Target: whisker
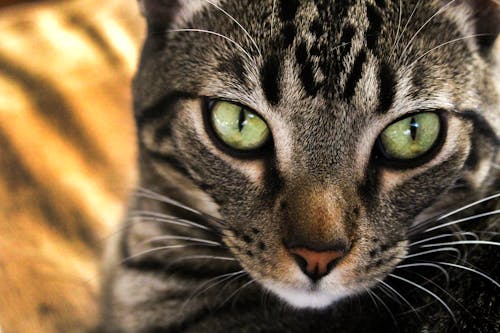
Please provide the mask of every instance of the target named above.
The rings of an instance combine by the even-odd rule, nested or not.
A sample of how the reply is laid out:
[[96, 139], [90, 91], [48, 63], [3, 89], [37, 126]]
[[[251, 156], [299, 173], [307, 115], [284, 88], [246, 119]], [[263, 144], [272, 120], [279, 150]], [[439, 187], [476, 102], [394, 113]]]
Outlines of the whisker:
[[222, 8], [216, 4], [209, 0], [204, 0], [216, 8], [223, 13], [239, 26], [244, 32], [246, 35], [251, 41], [258, 52], [260, 57], [262, 58], [261, 50], [260, 49], [253, 37], [250, 34], [235, 18]]
[[393, 322], [395, 327], [398, 327], [398, 324], [394, 316], [394, 315], [390, 309], [387, 305], [381, 298], [380, 295], [379, 297], [373, 289], [371, 292], [375, 298], [379, 301], [388, 313], [392, 319]]
[[433, 240], [450, 237], [457, 236], [470, 236], [476, 239], [477, 240], [479, 240], [479, 237], [473, 232], [458, 232], [456, 233], [449, 233], [427, 238], [410, 244], [409, 247], [413, 247], [420, 244], [428, 242]]
[[[210, 289], [232, 278], [232, 277], [242, 275], [246, 273], [243, 269], [239, 271], [230, 273], [223, 274], [210, 279], [202, 284], [196, 288], [192, 294], [188, 297], [181, 307], [181, 309], [184, 309], [187, 304], [194, 298], [206, 292]], [[215, 283], [209, 284], [214, 281], [216, 281]], [[208, 285], [210, 285], [206, 288], [203, 288]]]
[[462, 207], [444, 215], [440, 216], [437, 220], [442, 220], [457, 213], [484, 202], [487, 201], [500, 197], [500, 192], [495, 194], [476, 201], [466, 205]]
[[388, 288], [395, 294], [403, 300], [413, 311], [417, 317], [417, 318], [421, 319], [417, 311], [411, 303], [402, 295], [394, 288], [387, 283], [382, 280], [378, 279], [376, 279], [378, 282], [382, 284]]
[[220, 307], [224, 306], [225, 302], [226, 303], [239, 292], [241, 291], [248, 286], [253, 283], [256, 282], [256, 279], [252, 279], [244, 284], [231, 294], [229, 296], [225, 301], [220, 304]]
[[174, 236], [168, 235], [166, 236], [161, 236], [153, 237], [142, 242], [138, 245], [143, 245], [148, 243], [160, 241], [177, 240], [182, 240], [186, 241], [202, 243], [210, 245], [218, 246], [222, 246], [222, 244], [218, 242], [197, 238], [188, 237], [182, 236]]
[[441, 8], [428, 19], [416, 32], [410, 40], [406, 46], [401, 54], [400, 59], [403, 58], [415, 39], [424, 28], [436, 17], [448, 9], [456, 0], [451, 0], [451, 1]]
[[500, 283], [490, 277], [486, 274], [478, 270], [474, 269], [464, 266], [461, 265], [444, 262], [431, 262], [441, 265], [449, 266], [461, 269], [472, 272], [483, 277], [491, 282], [499, 288], [500, 288]]
[[425, 230], [425, 232], [429, 232], [442, 228], [453, 225], [472, 220], [488, 216], [495, 215], [500, 213], [500, 210], [494, 210], [496, 211], [492, 211], [475, 215], [460, 219], [452, 221], [447, 223], [441, 224], [431, 228]]
[[[123, 259], [121, 262], [121, 264], [141, 256], [157, 252], [162, 251], [181, 248], [196, 247], [214, 247], [214, 245], [206, 244], [179, 244], [177, 245], [172, 245], [157, 247], [150, 249], [142, 251], [136, 254]], [[212, 256], [190, 256], [193, 257], [200, 257], [200, 259], [211, 257]], [[225, 257], [212, 257], [216, 259], [223, 258], [227, 258]], [[229, 258], [228, 256], [227, 260], [234, 260], [236, 259]], [[187, 259], [192, 259], [189, 257], [187, 257]], [[174, 261], [173, 263], [177, 262], [178, 261]]]
[[449, 274], [444, 268], [436, 264], [428, 263], [409, 263], [411, 264], [407, 264], [397, 265], [396, 268], [403, 268], [422, 267], [432, 267], [437, 269], [441, 271], [445, 277], [447, 284], [449, 284], [450, 279]]
[[232, 39], [226, 36], [216, 32], [208, 30], [202, 29], [197, 29], [191, 28], [189, 29], [171, 29], [166, 31], [169, 32], [194, 32], [205, 33], [216, 36], [222, 38], [231, 43], [240, 49], [247, 57], [252, 63], [254, 60], [248, 52], [238, 43]]
[[213, 216], [209, 214], [202, 212], [191, 207], [185, 205], [179, 202], [164, 195], [155, 192], [150, 190], [139, 187], [135, 193], [136, 196], [143, 197], [155, 200], [169, 204], [180, 208], [190, 212], [194, 214], [205, 218], [220, 225], [220, 226], [224, 226], [225, 222], [220, 219]]
[[130, 211], [129, 216], [132, 217], [137, 217], [150, 219], [154, 221], [163, 222], [170, 222], [173, 224], [189, 227], [197, 228], [209, 231], [213, 231], [213, 230], [205, 226], [195, 222], [169, 215], [157, 212], [143, 211], [140, 210]]
[[391, 50], [391, 56], [390, 60], [392, 60], [392, 59], [395, 54], [395, 49], [398, 45], [399, 47], [399, 43], [410, 23], [415, 14], [417, 9], [421, 2], [421, 0], [418, 0], [412, 12], [403, 29], [400, 36], [399, 37], [395, 42], [393, 47]]
[[460, 257], [462, 256], [460, 251], [458, 249], [451, 247], [448, 247], [444, 248], [432, 250], [421, 252], [415, 254], [411, 254], [406, 256], [405, 255], [403, 259], [408, 259], [425, 255], [440, 252], [453, 252], [457, 253], [457, 256]]
[[443, 305], [450, 314], [452, 317], [454, 322], [457, 323], [455, 316], [453, 312], [449, 306], [438, 296], [434, 293], [426, 288], [423, 287], [414, 282], [399, 276], [391, 273], [387, 275], [397, 279], [398, 279], [411, 285], [423, 291], [432, 296]]
[[500, 243], [492, 241], [476, 240], [474, 241], [471, 240], [467, 241], [459, 241], [447, 242], [432, 244], [421, 245], [420, 247], [423, 248], [427, 248], [443, 246], [454, 245], [485, 245], [500, 246]]
[[439, 46], [434, 47], [429, 50], [425, 52], [408, 66], [410, 68], [414, 66], [417, 63], [423, 58], [437, 49], [456, 42], [468, 39], [491, 35], [489, 34], [473, 34], [475, 35], [471, 35], [454, 39], [443, 43], [438, 45]]

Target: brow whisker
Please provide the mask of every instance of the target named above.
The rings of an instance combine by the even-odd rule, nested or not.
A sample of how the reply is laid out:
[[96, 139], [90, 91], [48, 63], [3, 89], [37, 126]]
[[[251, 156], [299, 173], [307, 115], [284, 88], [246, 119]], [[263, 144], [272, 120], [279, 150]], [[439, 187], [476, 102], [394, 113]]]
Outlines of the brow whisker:
[[412, 46], [413, 42], [415, 39], [424, 28], [436, 17], [448, 9], [456, 0], [451, 0], [450, 2], [441, 8], [428, 19], [416, 32], [410, 40], [406, 46], [401, 54], [400, 59], [404, 57], [405, 56], [408, 49]]
[[235, 18], [222, 8], [216, 4], [209, 0], [204, 0], [216, 8], [228, 17], [240, 27], [253, 44], [260, 57], [262, 58], [261, 50], [254, 39], [250, 34]]

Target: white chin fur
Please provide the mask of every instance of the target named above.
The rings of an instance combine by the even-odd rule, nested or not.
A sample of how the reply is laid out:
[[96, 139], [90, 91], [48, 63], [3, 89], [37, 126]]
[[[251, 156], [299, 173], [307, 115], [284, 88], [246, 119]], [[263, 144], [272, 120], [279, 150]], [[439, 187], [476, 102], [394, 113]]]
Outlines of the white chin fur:
[[298, 308], [307, 308], [320, 309], [325, 308], [348, 295], [345, 293], [334, 293], [318, 290], [319, 291], [314, 291], [289, 287], [286, 287], [272, 283], [264, 283], [264, 286], [292, 306]]

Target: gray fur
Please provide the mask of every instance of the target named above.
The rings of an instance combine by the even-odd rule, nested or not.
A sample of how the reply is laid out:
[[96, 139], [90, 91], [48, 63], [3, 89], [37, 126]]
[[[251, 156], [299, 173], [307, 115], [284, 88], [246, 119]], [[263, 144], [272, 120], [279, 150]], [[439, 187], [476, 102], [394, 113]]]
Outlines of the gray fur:
[[[500, 102], [497, 87], [498, 74], [491, 42], [473, 34], [498, 34], [497, 25], [485, 24], [498, 18], [495, 5], [488, 1], [401, 1], [391, 0], [279, 1], [265, 0], [189, 1], [141, 1], [150, 26], [134, 88], [139, 147], [140, 186], [176, 200], [203, 213], [197, 214], [156, 199], [134, 196], [130, 204], [130, 218], [111, 247], [103, 296], [103, 331], [110, 333], [137, 332], [437, 332], [466, 330], [480, 322], [481, 332], [499, 330], [497, 289], [478, 277], [447, 268], [453, 277], [446, 294], [440, 293], [456, 314], [457, 325], [438, 301], [419, 311], [423, 320], [389, 299], [387, 308], [396, 314], [397, 329], [384, 308], [376, 310], [366, 290], [376, 287], [380, 279], [392, 283], [418, 308], [432, 301], [429, 295], [389, 277], [412, 249], [411, 242], [427, 237], [416, 228], [425, 216], [446, 212], [499, 190], [498, 171], [494, 166], [497, 159]], [[273, 149], [257, 157], [241, 158], [224, 152], [207, 132], [203, 117], [206, 98], [220, 98], [241, 103], [256, 111], [267, 121], [273, 134]], [[384, 128], [405, 114], [428, 110], [441, 112], [447, 124], [446, 138], [438, 153], [418, 165], [401, 167], [384, 163], [375, 150], [377, 137]], [[311, 299], [309, 306], [321, 309], [295, 308], [275, 295], [280, 293], [275, 284], [300, 289], [308, 283], [284, 245], [292, 243], [308, 244], [316, 248], [328, 248], [342, 241], [351, 249], [334, 270], [321, 281], [317, 307]], [[494, 248], [481, 247], [470, 252], [469, 262], [498, 277], [498, 253]], [[136, 211], [157, 212], [196, 222], [209, 229], [161, 223], [157, 219], [137, 216]], [[184, 239], [147, 242], [153, 238], [167, 235], [197, 238], [223, 245], [175, 248], [146, 252], [159, 246], [194, 245]], [[498, 217], [460, 226], [465, 230], [498, 232]], [[429, 261], [449, 260], [444, 253], [424, 258]], [[482, 299], [477, 308], [467, 303], [476, 296]], [[204, 291], [220, 276], [230, 278]], [[431, 276], [436, 272], [415, 269], [416, 274]], [[457, 298], [471, 313], [464, 312], [451, 297]], [[332, 294], [332, 304], [323, 304], [325, 294]], [[481, 239], [494, 239], [494, 233], [481, 233]], [[458, 216], [470, 216], [476, 209], [471, 209]], [[491, 202], [477, 210], [492, 209]], [[211, 33], [181, 29], [206, 29]], [[216, 256], [211, 260], [191, 256]], [[226, 275], [243, 270], [246, 274]], [[439, 289], [423, 284], [438, 293]]]

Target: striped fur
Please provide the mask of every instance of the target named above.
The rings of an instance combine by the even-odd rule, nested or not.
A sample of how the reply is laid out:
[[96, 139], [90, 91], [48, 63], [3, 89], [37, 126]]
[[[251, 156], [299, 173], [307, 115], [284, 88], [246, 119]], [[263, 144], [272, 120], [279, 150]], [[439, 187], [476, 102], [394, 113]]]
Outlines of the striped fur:
[[[392, 283], [402, 261], [412, 264], [413, 242], [425, 237], [426, 216], [447, 212], [469, 200], [477, 199], [498, 190], [498, 172], [494, 165], [498, 158], [499, 111], [498, 70], [492, 47], [493, 38], [484, 38], [484, 31], [496, 38], [496, 6], [492, 1], [328, 0], [287, 0], [165, 1], [141, 0], [149, 31], [134, 84], [134, 107], [139, 141], [140, 189], [129, 207], [129, 218], [111, 246], [103, 297], [103, 332], [431, 332], [473, 326], [477, 320], [481, 331], [494, 331], [500, 324], [495, 316], [497, 287], [455, 273], [449, 274], [454, 286], [447, 289], [447, 296], [463, 298], [467, 305], [478, 296], [488, 300], [490, 307], [466, 307], [476, 315], [470, 316], [454, 303], [450, 311], [440, 303], [420, 310], [424, 320], [390, 302], [386, 313], [378, 313], [369, 299], [384, 278]], [[431, 110], [443, 116], [442, 141], [425, 158], [405, 164], [387, 162], [377, 148], [377, 137], [385, 127], [405, 115]], [[266, 120], [273, 134], [272, 143], [255, 156], [227, 149], [211, 131], [208, 112], [213, 98], [244, 104]], [[330, 273], [315, 282], [308, 278], [291, 248], [346, 254]], [[400, 277], [398, 289], [418, 307], [434, 303], [430, 293], [422, 295], [415, 291], [429, 283], [410, 287]], [[498, 255], [491, 248], [483, 247], [467, 259], [485, 269], [497, 261]], [[481, 237], [488, 241], [498, 229], [498, 217], [463, 226], [464, 230], [494, 231]], [[390, 318], [393, 310], [403, 327], [397, 327]], [[439, 253], [425, 260], [446, 260]], [[449, 312], [458, 313], [456, 326]], [[406, 275], [421, 274], [417, 268]], [[489, 273], [496, 277], [496, 265]], [[470, 293], [470, 283], [478, 286]]]
[[117, 1], [86, 1], [62, 3], [41, 3], [8, 7], [0, 11], [0, 281], [0, 323], [5, 333], [47, 332], [85, 332], [97, 319], [98, 263], [105, 238], [121, 217], [126, 196], [134, 178], [134, 133], [130, 113], [130, 80], [137, 63], [137, 52], [143, 29], [136, 3]]

